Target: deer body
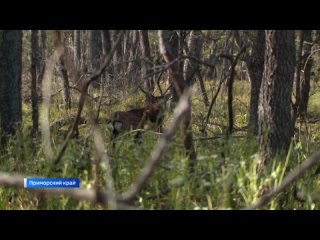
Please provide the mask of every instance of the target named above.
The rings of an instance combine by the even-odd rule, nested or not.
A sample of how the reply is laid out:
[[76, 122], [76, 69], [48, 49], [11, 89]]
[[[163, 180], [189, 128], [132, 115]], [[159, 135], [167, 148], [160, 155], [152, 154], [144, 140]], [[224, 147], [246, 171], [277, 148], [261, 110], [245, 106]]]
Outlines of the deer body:
[[[148, 124], [152, 124], [152, 128], [158, 128], [162, 132], [162, 125], [164, 118], [163, 113], [164, 115], [164, 109], [160, 103], [154, 103], [142, 108], [134, 109], [127, 111], [118, 111], [113, 113], [112, 119], [108, 120], [107, 126], [109, 131], [111, 132], [111, 138], [113, 139], [123, 132], [131, 130], [144, 129]], [[135, 140], [140, 139], [141, 133], [139, 130], [135, 136]]]
[[112, 119], [107, 120], [107, 127], [111, 134], [111, 140], [113, 140], [121, 133], [132, 130], [138, 130], [134, 137], [135, 141], [140, 139], [141, 135], [141, 131], [138, 129], [145, 129], [149, 125], [153, 129], [157, 129], [162, 133], [162, 125], [164, 120], [164, 116], [166, 108], [166, 103], [170, 95], [163, 95], [160, 86], [159, 89], [162, 95], [157, 97], [150, 93], [145, 91], [140, 87], [139, 87], [142, 92], [146, 94], [147, 104], [146, 106], [142, 108], [132, 109], [128, 111], [117, 111], [112, 114]]

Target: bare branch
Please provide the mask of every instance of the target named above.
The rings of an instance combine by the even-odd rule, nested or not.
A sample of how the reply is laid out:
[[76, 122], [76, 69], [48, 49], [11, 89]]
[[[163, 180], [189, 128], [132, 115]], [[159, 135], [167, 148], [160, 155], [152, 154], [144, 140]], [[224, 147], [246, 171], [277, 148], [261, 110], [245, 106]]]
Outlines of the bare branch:
[[220, 58], [225, 58], [231, 61], [233, 60], [234, 56], [229, 54], [220, 54], [218, 55], [213, 57], [213, 60], [212, 58], [211, 62], [202, 61], [202, 60], [190, 55], [186, 55], [182, 56], [182, 58], [186, 58], [191, 60], [192, 61], [196, 62], [196, 63], [204, 65], [208, 67], [214, 68], [216, 64], [216, 61]]
[[57, 165], [58, 164], [66, 149], [70, 138], [72, 137], [77, 128], [78, 124], [84, 105], [86, 98], [87, 91], [90, 84], [94, 81], [98, 79], [105, 69], [110, 63], [118, 45], [120, 44], [120, 41], [124, 32], [125, 31], [121, 31], [119, 34], [118, 38], [111, 51], [100, 68], [91, 75], [85, 82], [82, 88], [82, 91], [78, 105], [78, 109], [76, 118], [74, 120], [66, 138], [60, 149], [59, 153], [57, 155], [53, 160], [53, 165]]
[[313, 155], [299, 166], [292, 171], [289, 175], [285, 177], [281, 184], [274, 190], [266, 194], [261, 197], [252, 205], [244, 209], [247, 210], [253, 210], [261, 207], [267, 203], [274, 197], [287, 188], [292, 182], [296, 180], [301, 176], [302, 176], [305, 171], [312, 167], [320, 161], [320, 152], [318, 152]]
[[[213, 140], [220, 139], [226, 136], [222, 134], [218, 135], [209, 137], [204, 137], [194, 138], [194, 141], [200, 141]], [[241, 135], [233, 135], [232, 138], [245, 138], [245, 136]]]
[[173, 119], [168, 129], [161, 137], [156, 147], [147, 161], [144, 167], [141, 171], [140, 175], [136, 181], [127, 192], [123, 194], [123, 201], [128, 203], [135, 199], [135, 198], [144, 187], [147, 181], [151, 176], [156, 166], [159, 162], [166, 148], [169, 141], [171, 140], [175, 133], [179, 124], [182, 120], [185, 115], [188, 111], [190, 107], [191, 90], [187, 90], [181, 97], [179, 102], [173, 113]]
[[243, 45], [232, 61], [232, 64], [230, 73], [228, 81], [227, 80], [228, 86], [228, 105], [229, 127], [228, 132], [230, 135], [233, 131], [234, 123], [233, 104], [233, 87], [235, 71], [235, 68], [237, 64], [237, 62], [240, 56], [246, 49], [246, 45]]
[[214, 105], [220, 91], [222, 86], [223, 81], [224, 83], [225, 78], [221, 78], [218, 85], [215, 95], [214, 94], [210, 104], [209, 109], [207, 114], [206, 119], [204, 126], [202, 130], [203, 133], [205, 133], [207, 125], [208, 125], [209, 119]]
[[[92, 126], [93, 140], [95, 147], [95, 160], [92, 167], [95, 169], [94, 175], [95, 177], [95, 181], [94, 185], [97, 193], [99, 188], [98, 179], [99, 167], [103, 172], [106, 177], [106, 192], [109, 197], [107, 199], [108, 205], [110, 209], [117, 209], [116, 199], [116, 195], [112, 173], [108, 156], [107, 156], [101, 131], [98, 124], [97, 125], [98, 116], [95, 117], [93, 105], [91, 100], [88, 100], [89, 108], [90, 109], [88, 115], [89, 121]], [[103, 91], [101, 91], [100, 99], [101, 99]], [[101, 85], [101, 89], [103, 89], [102, 87]]]
[[[75, 200], [82, 201], [88, 201], [94, 204], [101, 204], [106, 207], [108, 206], [108, 201], [109, 195], [105, 192], [101, 192], [97, 193], [95, 191], [88, 189], [69, 189], [59, 188], [55, 189], [51, 188], [32, 188], [28, 189], [25, 189], [32, 192], [41, 193], [48, 195], [56, 196], [61, 195], [67, 196]], [[22, 188], [24, 188], [24, 178], [28, 178], [26, 176], [16, 175], [10, 175], [6, 173], [0, 173], [0, 186]], [[117, 205], [118, 209], [138, 209], [127, 205], [119, 198], [117, 198]]]

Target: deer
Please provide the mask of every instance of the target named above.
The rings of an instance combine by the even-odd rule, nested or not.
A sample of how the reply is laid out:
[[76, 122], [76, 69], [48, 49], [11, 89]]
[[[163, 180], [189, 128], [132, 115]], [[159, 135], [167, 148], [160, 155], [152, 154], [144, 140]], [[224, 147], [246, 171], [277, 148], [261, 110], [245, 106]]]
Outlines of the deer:
[[[135, 142], [138, 143], [141, 137], [141, 131], [138, 129], [144, 129], [147, 125], [151, 125], [153, 129], [154, 127], [160, 132], [162, 132], [162, 126], [164, 121], [165, 113], [165, 108], [166, 102], [169, 98], [169, 95], [164, 95], [160, 87], [161, 96], [154, 96], [153, 94], [146, 91], [140, 86], [139, 88], [142, 92], [146, 94], [146, 98], [148, 99], [148, 103], [145, 107], [133, 109], [126, 111], [118, 111], [113, 113], [111, 119], [107, 119], [107, 128], [111, 134], [111, 140], [115, 145], [114, 139], [120, 134], [127, 131], [134, 130], [138, 130], [134, 137]], [[164, 92], [166, 93], [169, 88]]]

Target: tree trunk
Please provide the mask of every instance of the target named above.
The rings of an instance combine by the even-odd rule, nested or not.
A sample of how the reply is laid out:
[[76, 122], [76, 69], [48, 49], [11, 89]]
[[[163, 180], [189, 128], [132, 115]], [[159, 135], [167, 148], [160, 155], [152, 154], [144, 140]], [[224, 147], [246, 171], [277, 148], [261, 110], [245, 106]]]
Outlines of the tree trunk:
[[[125, 75], [126, 77], [130, 82], [130, 84], [132, 84], [136, 86], [137, 84], [141, 84], [141, 78], [137, 77], [141, 72], [141, 76], [143, 77], [144, 71], [143, 67], [141, 68], [141, 64], [136, 60], [141, 57], [140, 56], [141, 49], [140, 45], [140, 35], [139, 30], [130, 30], [132, 31], [128, 31], [126, 41], [124, 45], [125, 45], [127, 49], [126, 50], [126, 58], [130, 61], [123, 67], [126, 67]], [[141, 69], [142, 71], [140, 71], [140, 67]]]
[[80, 69], [81, 53], [81, 35], [80, 37], [81, 31], [79, 30], [75, 30], [73, 31], [74, 35], [74, 39], [73, 43], [74, 47], [74, 64], [76, 68], [76, 69]]
[[209, 107], [209, 102], [207, 93], [205, 87], [203, 79], [201, 74], [200, 69], [198, 69], [197, 74], [200, 88], [204, 103], [206, 107]]
[[[121, 43], [117, 46], [117, 48], [113, 57], [113, 71], [115, 75], [119, 75], [120, 74], [122, 69], [121, 66], [123, 53], [122, 50], [123, 48]], [[120, 30], [112, 30], [112, 34], [111, 35], [113, 44], [114, 44], [118, 37]], [[123, 42], [122, 40], [120, 41]]]
[[[179, 97], [182, 93], [179, 92], [180, 87], [173, 84], [177, 84], [175, 82], [174, 77], [171, 69], [169, 69], [168, 72], [168, 81], [170, 85], [170, 93], [172, 97], [171, 107], [175, 107], [175, 104], [179, 101]], [[166, 40], [171, 48], [171, 55], [173, 58], [172, 60], [170, 57], [170, 61], [168, 61], [165, 58], [165, 63], [170, 63], [168, 62], [172, 61], [179, 55], [179, 39], [178, 35], [175, 31], [171, 31], [170, 35], [172, 36], [170, 38]], [[183, 78], [181, 70], [179, 67], [180, 63], [175, 63], [173, 66], [175, 73], [173, 73], [182, 77], [180, 78]], [[182, 82], [184, 84], [185, 84], [183, 80]]]
[[260, 92], [259, 107], [259, 136], [260, 150], [262, 159], [261, 168], [265, 162], [281, 152], [286, 153], [289, 148], [290, 142], [294, 132], [294, 126], [291, 114], [291, 98], [294, 76], [295, 52], [294, 31], [290, 30], [266, 30], [266, 47], [264, 69]]
[[40, 62], [41, 60], [39, 54], [39, 30], [31, 30], [31, 82], [31, 94], [32, 114], [32, 134], [34, 134], [38, 132], [39, 122], [39, 109], [38, 105], [39, 101], [37, 85], [38, 70], [40, 66]]
[[297, 64], [295, 77], [296, 89], [295, 103], [293, 107], [293, 112], [294, 122], [298, 116], [299, 112], [299, 108], [301, 99], [300, 93], [301, 95], [301, 89], [300, 91], [301, 85], [301, 70], [303, 66], [302, 55], [304, 39], [304, 33], [302, 30], [298, 31], [299, 35], [299, 43], [297, 51]]
[[39, 101], [41, 101], [42, 97], [42, 82], [44, 74], [46, 63], [46, 45], [47, 35], [46, 30], [39, 30], [39, 34], [38, 45], [39, 45], [38, 50], [39, 56], [38, 54], [39, 62], [39, 66], [37, 69], [37, 90]]
[[[189, 158], [189, 169], [192, 174], [195, 168], [196, 160], [196, 154], [194, 146], [191, 122], [191, 108], [189, 108], [185, 118], [182, 122], [181, 125], [182, 132], [184, 136], [184, 145], [186, 152]], [[160, 51], [164, 59], [167, 64], [173, 61], [178, 55], [178, 51], [175, 51], [175, 47], [178, 46], [173, 44], [169, 41], [175, 38], [173, 36], [177, 34], [173, 31], [165, 30], [160, 30], [158, 33], [159, 39], [159, 43]], [[172, 65], [169, 69], [170, 74], [172, 77], [171, 79], [177, 93], [181, 95], [188, 87], [184, 79], [183, 80], [183, 75], [179, 70], [179, 63], [177, 63]], [[173, 54], [176, 53], [176, 55]]]
[[109, 30], [101, 30], [102, 47], [103, 54], [106, 55], [110, 54], [112, 44], [111, 43], [110, 35]]
[[[92, 71], [97, 70], [100, 66], [102, 58], [102, 41], [101, 34], [100, 30], [91, 30], [90, 33], [90, 45], [89, 56], [91, 69]], [[94, 82], [92, 85], [93, 88], [97, 88], [99, 87], [99, 83], [98, 82]]]
[[302, 66], [300, 87], [300, 100], [299, 102], [298, 113], [301, 118], [306, 118], [307, 116], [307, 110], [309, 98], [310, 86], [311, 71], [313, 62], [311, 55], [312, 43], [312, 30], [302, 30], [304, 37], [303, 49], [302, 58]]
[[[176, 57], [181, 56], [183, 56], [185, 47], [187, 46], [186, 39], [187, 31], [185, 30], [176, 30], [178, 39], [177, 45], [177, 49], [178, 53], [176, 56]], [[178, 68], [179, 72], [181, 72], [183, 74], [184, 69], [184, 61], [179, 61]], [[186, 78], [184, 76], [184, 74], [183, 76], [184, 78], [185, 80]]]
[[231, 68], [229, 77], [227, 83], [228, 102], [228, 117], [229, 123], [228, 134], [230, 134], [233, 132], [234, 124], [233, 102], [233, 87], [235, 75], [235, 68], [237, 64], [238, 60], [240, 56], [246, 49], [245, 45], [244, 47], [243, 45], [242, 47], [239, 51], [234, 59], [232, 59], [231, 63]]
[[[110, 34], [110, 31], [108, 30], [101, 30], [102, 47], [102, 51], [105, 56], [108, 56], [110, 53], [112, 45]], [[106, 69], [106, 73], [110, 75], [110, 77], [113, 73], [111, 68], [110, 67]]]
[[247, 66], [250, 78], [251, 87], [250, 98], [249, 122], [249, 134], [253, 134], [254, 136], [258, 136], [258, 112], [259, 96], [262, 78], [263, 76], [264, 63], [265, 47], [265, 35], [264, 30], [258, 30], [254, 32], [254, 36], [252, 46], [252, 52], [247, 62]]
[[[140, 36], [140, 44], [142, 56], [144, 60], [142, 62], [142, 77], [145, 81], [146, 79], [146, 86], [150, 94], [151, 93], [154, 91], [154, 84], [152, 76], [145, 78], [150, 72], [152, 70], [150, 46], [148, 34], [148, 30], [139, 30]], [[147, 101], [150, 101], [150, 99], [147, 99]]]
[[71, 103], [70, 90], [69, 81], [68, 72], [65, 66], [64, 60], [63, 59], [63, 55], [60, 60], [60, 70], [62, 74], [63, 88], [63, 96], [65, 109], [67, 110], [71, 109]]
[[[184, 76], [188, 85], [190, 86], [194, 84], [194, 79], [195, 74], [197, 75], [201, 92], [202, 94], [205, 106], [207, 107], [209, 106], [209, 102], [202, 76], [200, 70], [199, 64], [195, 62], [188, 59], [186, 59], [184, 63]], [[202, 38], [203, 40], [202, 34], [200, 30], [193, 30], [190, 32], [187, 49], [188, 55], [190, 55], [198, 59], [201, 59], [201, 53], [203, 42]]]
[[[202, 35], [200, 30], [192, 30], [190, 33], [188, 43], [188, 55], [190, 55], [198, 59], [201, 59], [202, 41]], [[186, 81], [189, 86], [193, 85], [194, 83], [194, 76], [196, 72], [197, 72], [199, 68], [199, 64], [189, 59], [186, 59], [184, 63], [184, 72]]]
[[97, 69], [99, 68], [102, 52], [102, 46], [101, 35], [100, 30], [91, 30], [90, 33], [90, 61], [92, 68], [93, 69]]
[[6, 136], [3, 135], [7, 134], [15, 134], [16, 130], [16, 125], [22, 121], [21, 79], [22, 71], [22, 30], [1, 30], [0, 33], [0, 112], [1, 130], [4, 134], [1, 134], [0, 144], [5, 144], [6, 140]]

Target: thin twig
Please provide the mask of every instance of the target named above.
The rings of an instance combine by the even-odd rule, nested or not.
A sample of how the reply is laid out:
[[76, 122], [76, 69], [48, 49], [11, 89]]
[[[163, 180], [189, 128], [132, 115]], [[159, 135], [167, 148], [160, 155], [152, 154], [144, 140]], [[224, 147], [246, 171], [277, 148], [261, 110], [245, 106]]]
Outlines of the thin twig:
[[264, 195], [258, 199], [255, 203], [250, 206], [249, 206], [244, 210], [253, 210], [261, 207], [267, 203], [274, 197], [287, 188], [292, 182], [296, 180], [301, 176], [302, 176], [305, 171], [312, 167], [320, 161], [320, 152], [313, 154], [309, 159], [304, 162], [299, 166], [292, 171], [289, 175], [285, 177], [281, 184], [274, 190]]
[[204, 65], [208, 67], [214, 68], [216, 64], [216, 60], [218, 60], [220, 58], [225, 58], [231, 61], [232, 61], [232, 60], [234, 56], [229, 54], [220, 54], [218, 55], [213, 57], [212, 61], [211, 59], [211, 64], [210, 62], [202, 61], [202, 60], [190, 55], [186, 55], [182, 56], [182, 58], [186, 58], [191, 60], [192, 61], [196, 62], [196, 63]]
[[226, 78], [221, 78], [219, 82], [219, 84], [217, 88], [216, 92], [211, 101], [209, 109], [207, 114], [206, 119], [204, 126], [202, 130], [203, 133], [205, 133], [206, 128], [208, 124], [209, 119], [213, 108], [213, 104], [214, 105], [218, 95], [221, 89], [222, 84]]

